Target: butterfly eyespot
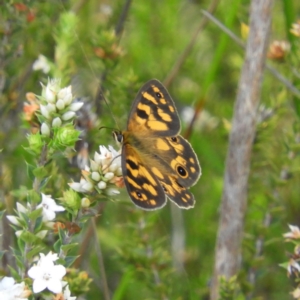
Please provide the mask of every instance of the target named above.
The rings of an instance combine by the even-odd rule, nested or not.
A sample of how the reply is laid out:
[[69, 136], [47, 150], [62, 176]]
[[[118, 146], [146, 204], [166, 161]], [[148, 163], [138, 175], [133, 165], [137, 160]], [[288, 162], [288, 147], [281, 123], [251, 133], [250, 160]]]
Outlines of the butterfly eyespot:
[[158, 92], [155, 93], [157, 98], [162, 98], [161, 94]]
[[187, 177], [187, 172], [183, 167], [179, 166], [178, 165], [177, 170], [178, 174], [182, 177], [184, 178]]
[[171, 141], [176, 143], [178, 141], [177, 137], [171, 137]]
[[141, 199], [142, 199], [142, 194], [140, 192], [136, 192], [137, 197]]

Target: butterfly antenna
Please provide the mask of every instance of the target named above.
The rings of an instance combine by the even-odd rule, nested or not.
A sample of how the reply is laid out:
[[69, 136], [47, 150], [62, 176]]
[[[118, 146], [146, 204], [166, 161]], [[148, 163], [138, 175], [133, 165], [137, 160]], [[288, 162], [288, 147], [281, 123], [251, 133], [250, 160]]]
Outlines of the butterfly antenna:
[[[119, 127], [116, 119], [112, 111], [111, 107], [110, 107], [106, 98], [103, 92], [103, 90], [101, 86], [101, 83], [99, 79], [97, 79], [98, 83], [97, 99], [98, 98], [103, 99], [109, 111], [109, 112], [113, 119], [115, 124]], [[90, 70], [94, 77], [95, 78], [97, 78], [96, 74], [91, 64], [85, 51], [77, 33], [74, 29], [73, 31], [74, 35], [77, 40], [84, 58], [86, 58], [85, 59]], [[64, 11], [67, 12], [67, 11], [64, 5], [63, 0], [60, 0], [60, 2], [62, 6]], [[105, 77], [105, 73], [102, 77], [102, 82]]]

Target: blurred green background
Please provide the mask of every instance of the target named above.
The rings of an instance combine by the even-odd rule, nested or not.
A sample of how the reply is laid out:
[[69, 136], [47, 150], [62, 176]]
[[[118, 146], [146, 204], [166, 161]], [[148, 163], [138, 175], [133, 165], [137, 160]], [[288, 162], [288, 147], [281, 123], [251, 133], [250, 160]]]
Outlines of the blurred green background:
[[[188, 128], [196, 106], [202, 109], [193, 125], [189, 139], [200, 161], [203, 175], [192, 189], [196, 199], [196, 208], [182, 212], [169, 204], [157, 212], [144, 212], [134, 207], [124, 189], [119, 197], [106, 203], [97, 221], [98, 235], [101, 246], [111, 299], [208, 299], [210, 282], [214, 264], [214, 252], [226, 154], [235, 98], [245, 52], [210, 20], [195, 38], [195, 34], [204, 18], [201, 10], [207, 10], [212, 2], [204, 0], [126, 1], [5, 1], [1, 3], [0, 88], [1, 121], [0, 134], [2, 180], [1, 184], [2, 196], [29, 184], [26, 174], [25, 161], [31, 159], [23, 150], [29, 128], [21, 119], [26, 92], [40, 93], [40, 82], [47, 83], [47, 78], [60, 77], [64, 85], [72, 84], [73, 92], [79, 97], [84, 97], [86, 115], [81, 116], [91, 158], [100, 145], [115, 145], [109, 130], [97, 130], [101, 126], [124, 129], [132, 101], [142, 84], [154, 77], [162, 81], [173, 76], [168, 88], [181, 115], [183, 132]], [[299, 100], [266, 71], [263, 82], [249, 183], [248, 207], [244, 232], [242, 265], [235, 299], [290, 299], [294, 283], [280, 266], [293, 251], [292, 245], [285, 244], [282, 234], [288, 231], [288, 224], [299, 225], [300, 201], [300, 164], [299, 157], [300, 143]], [[275, 40], [290, 42], [290, 51], [277, 59], [271, 56], [266, 62], [299, 87], [299, 41], [288, 32], [299, 14], [300, 2], [287, 0], [274, 2], [272, 30], [269, 43]], [[225, 0], [218, 2], [214, 16], [241, 39], [241, 23], [249, 24], [250, 1], [240, 0]], [[80, 254], [83, 259], [79, 268], [88, 272], [93, 281], [85, 299], [104, 299], [102, 279], [92, 238], [86, 242], [84, 231], [77, 240], [87, 246]], [[51, 188], [52, 197], [60, 197], [60, 193], [72, 178], [78, 179], [80, 172], [65, 160], [59, 157]], [[31, 68], [41, 53], [47, 58], [51, 70], [47, 73]], [[178, 69], [173, 68], [191, 41], [193, 46]], [[99, 93], [99, 85], [107, 101]], [[11, 197], [12, 202], [19, 199]]]

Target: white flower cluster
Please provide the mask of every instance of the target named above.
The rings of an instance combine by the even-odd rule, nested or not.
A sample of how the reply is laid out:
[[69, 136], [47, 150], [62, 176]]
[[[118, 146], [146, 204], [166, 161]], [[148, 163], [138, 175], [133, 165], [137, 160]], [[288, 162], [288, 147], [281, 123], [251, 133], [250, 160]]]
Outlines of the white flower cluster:
[[31, 293], [31, 291], [26, 287], [24, 282], [19, 283], [15, 283], [15, 282], [14, 278], [10, 277], [3, 277], [0, 281], [0, 299], [5, 300], [27, 300]]
[[55, 294], [62, 293], [63, 290], [63, 299], [68, 300], [75, 300], [77, 297], [71, 297], [69, 287], [66, 282], [62, 280], [66, 273], [66, 268], [62, 265], [55, 265], [54, 263], [58, 258], [58, 254], [50, 252], [46, 255], [40, 252], [40, 258], [36, 265], [32, 266], [28, 271], [29, 277], [33, 279], [33, 293], [39, 293], [46, 289], [47, 289]]
[[41, 126], [41, 133], [46, 136], [50, 136], [50, 127], [59, 127], [65, 122], [70, 122], [75, 116], [77, 111], [83, 106], [83, 102], [73, 102], [73, 97], [72, 93], [71, 86], [65, 87], [67, 88], [60, 89], [60, 81], [53, 79], [48, 82], [47, 87], [43, 86], [43, 90], [42, 97], [40, 97], [41, 102], [40, 109], [41, 113], [44, 118], [44, 121]]
[[[65, 207], [57, 205], [55, 201], [52, 199], [50, 195], [45, 195], [41, 192], [42, 198], [42, 200], [40, 204], [36, 207], [37, 209], [42, 208], [42, 213], [43, 221], [47, 223], [50, 221], [54, 220], [56, 216], [55, 212], [65, 211]], [[19, 216], [8, 215], [7, 218], [12, 224], [21, 227], [24, 225], [24, 221], [22, 217], [22, 214], [27, 215], [32, 211], [31, 205], [27, 202], [27, 207], [23, 206], [21, 203], [17, 202], [16, 204], [17, 208], [17, 212]], [[47, 233], [47, 230], [41, 230], [35, 235], [41, 238], [44, 238]], [[16, 235], [19, 236], [23, 232], [21, 231], [16, 231]]]
[[122, 174], [121, 161], [121, 156], [119, 152], [115, 150], [112, 146], [109, 146], [108, 149], [104, 146], [100, 146], [100, 152], [95, 152], [94, 160], [90, 160], [90, 167], [86, 166], [84, 170], [82, 170], [82, 176], [80, 182], [75, 182], [69, 183], [70, 187], [74, 190], [78, 192], [85, 193], [91, 193], [96, 189], [100, 193], [104, 193], [107, 195], [112, 196], [120, 193], [114, 186], [119, 188], [124, 186]]

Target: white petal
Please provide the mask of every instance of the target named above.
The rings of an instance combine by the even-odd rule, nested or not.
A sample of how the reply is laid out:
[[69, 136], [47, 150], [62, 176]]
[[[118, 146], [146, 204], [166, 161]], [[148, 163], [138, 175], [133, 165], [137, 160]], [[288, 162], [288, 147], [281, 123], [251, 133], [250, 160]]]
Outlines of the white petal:
[[62, 285], [61, 281], [57, 279], [52, 278], [48, 280], [47, 284], [47, 288], [52, 292], [57, 294], [58, 293], [62, 292]]
[[39, 267], [41, 266], [35, 266], [31, 267], [28, 271], [28, 276], [33, 279], [35, 279], [41, 277], [43, 273], [41, 268]]
[[61, 280], [66, 273], [66, 268], [62, 265], [55, 265], [53, 268], [52, 272], [51, 272], [53, 276], [57, 277], [56, 278]]
[[33, 291], [34, 293], [38, 293], [42, 291], [47, 288], [47, 283], [49, 283], [45, 280], [40, 278], [38, 278], [34, 280], [33, 285]]

